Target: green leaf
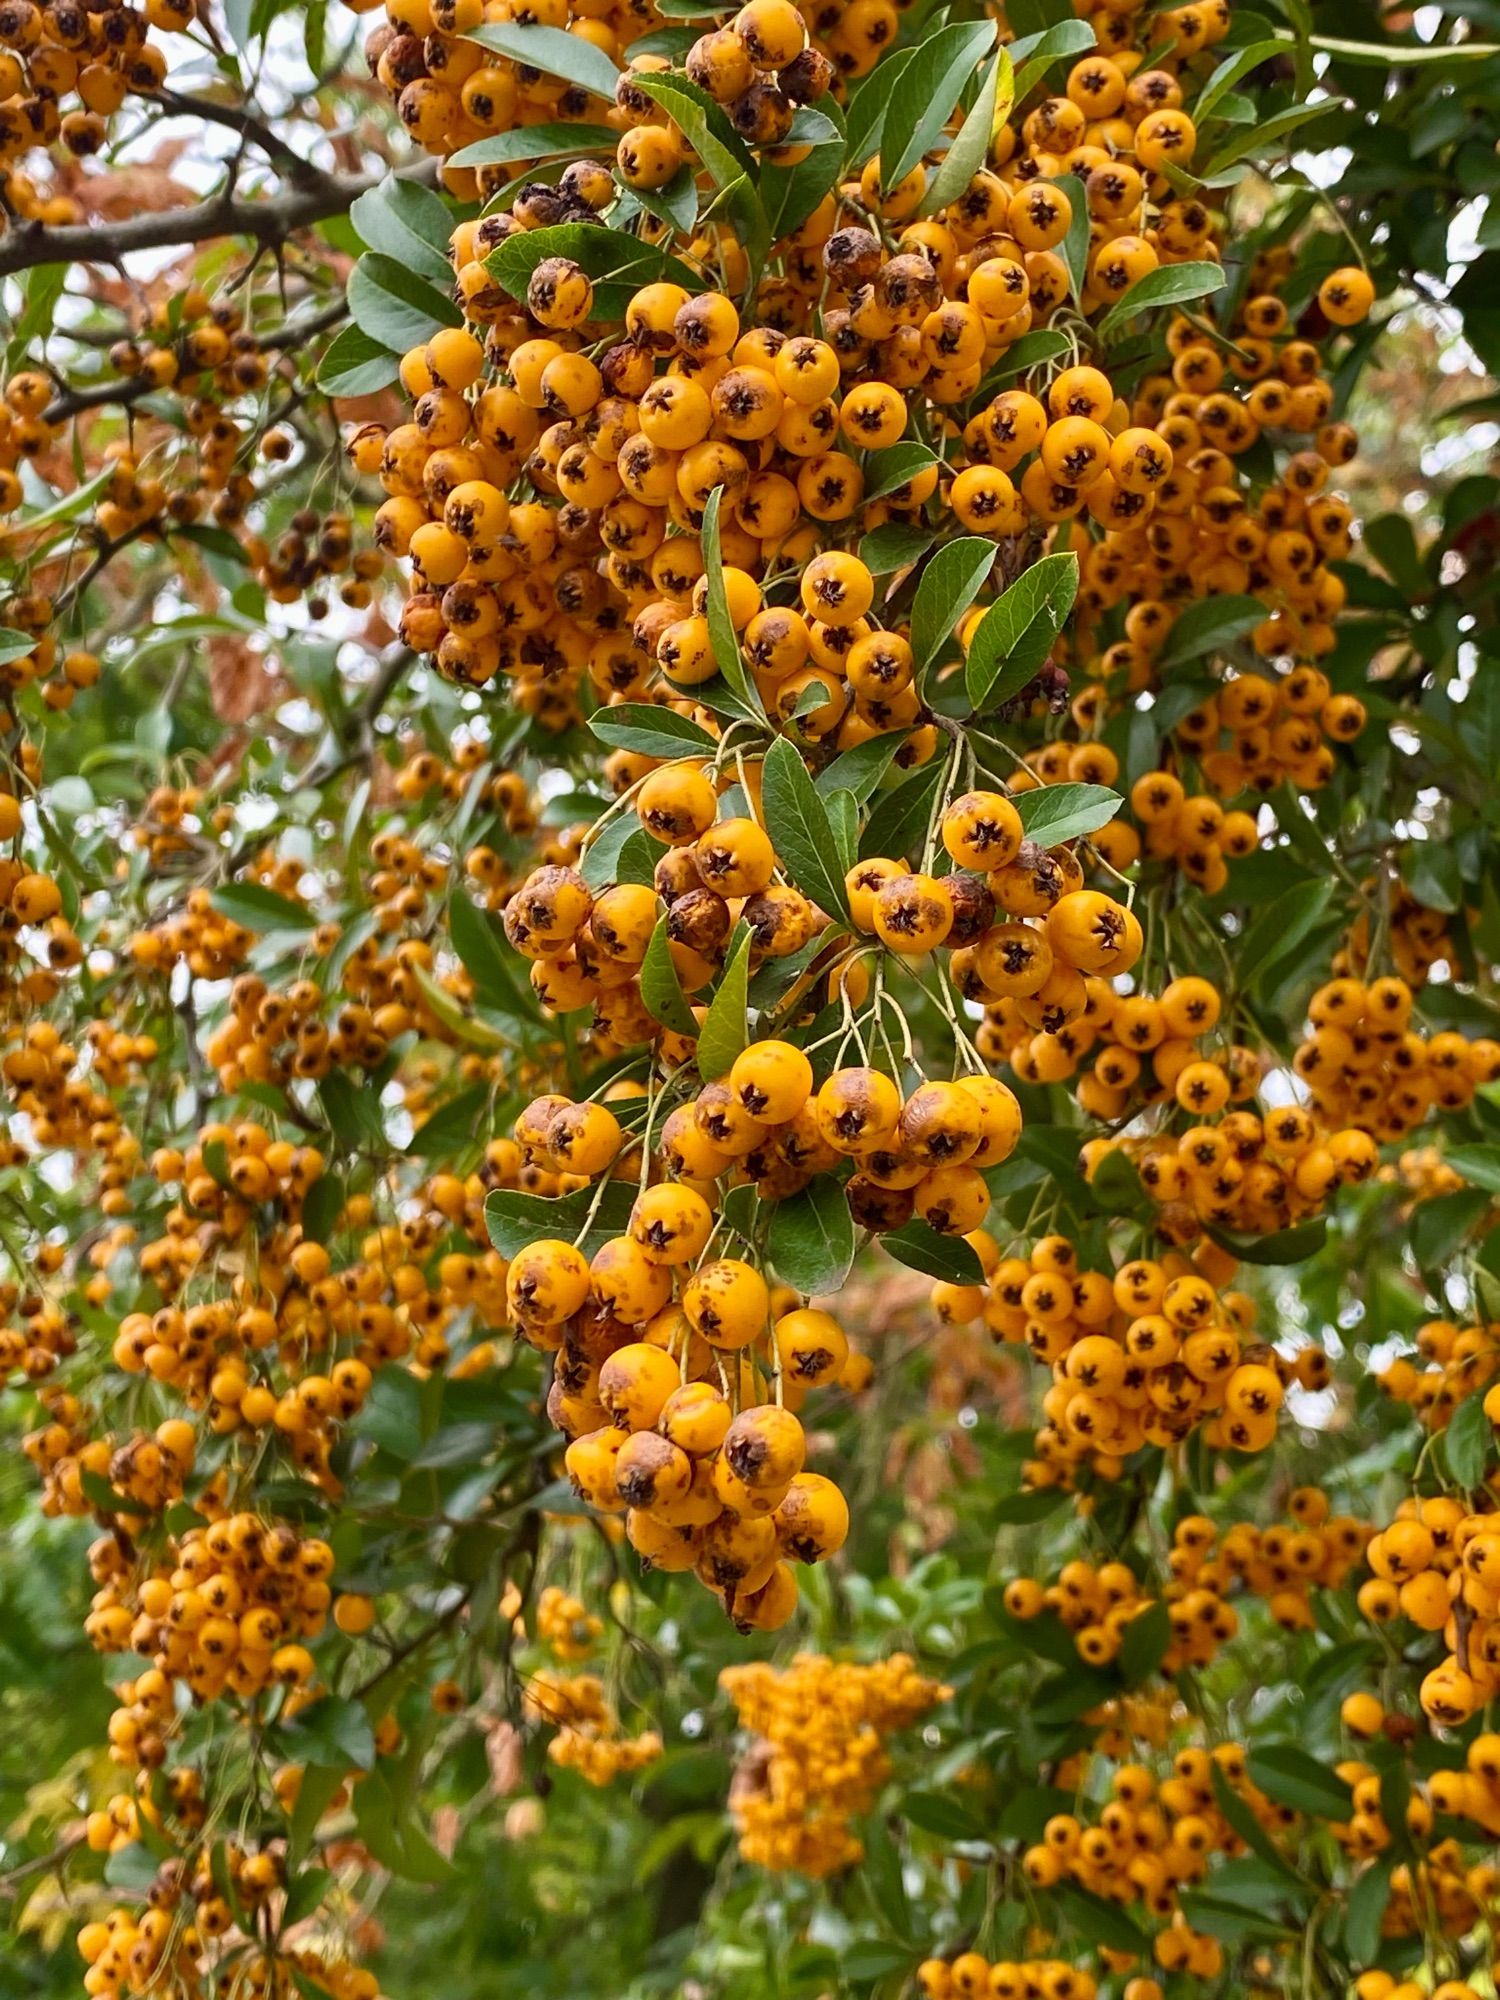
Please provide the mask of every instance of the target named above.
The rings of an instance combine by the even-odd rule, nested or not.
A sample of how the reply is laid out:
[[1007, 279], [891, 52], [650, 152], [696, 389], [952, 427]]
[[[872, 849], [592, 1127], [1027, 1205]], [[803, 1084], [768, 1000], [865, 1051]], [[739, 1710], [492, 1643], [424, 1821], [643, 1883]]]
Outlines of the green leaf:
[[289, 898], [254, 882], [235, 882], [214, 891], [211, 900], [215, 909], [243, 928], [261, 934], [276, 930], [310, 930], [317, 927], [319, 920], [316, 913]]
[[846, 112], [847, 156], [851, 170], [857, 171], [879, 152], [885, 118], [915, 53], [914, 49], [894, 50], [877, 63], [852, 94]]
[[591, 1223], [584, 1229], [598, 1190], [585, 1187], [563, 1197], [547, 1198], [512, 1189], [493, 1190], [485, 1200], [486, 1225], [491, 1243], [506, 1259], [513, 1259], [524, 1248], [537, 1240], [577, 1241], [587, 1254], [626, 1229], [635, 1197], [634, 1185], [614, 1181], [607, 1185]]
[[698, 1034], [697, 1059], [699, 1074], [706, 1082], [725, 1074], [748, 1041], [748, 961], [753, 935], [746, 925], [730, 952], [727, 963]]
[[881, 855], [899, 858], [920, 838], [926, 826], [935, 794], [944, 776], [945, 759], [935, 756], [898, 786], [881, 796], [870, 815], [860, 842], [860, 854], [865, 857]]
[[[1015, 80], [1010, 53], [1002, 47], [987, 66], [984, 81], [973, 104], [945, 155], [930, 180], [918, 213], [930, 217], [959, 198], [985, 164], [997, 118], [1005, 119], [1015, 98]], [[1085, 23], [1079, 24], [1092, 46], [1093, 34]]]
[[1287, 49], [1282, 41], [1261, 39], [1235, 51], [1222, 61], [1207, 80], [1191, 108], [1195, 126], [1201, 131], [1218, 103], [1244, 77], [1264, 63], [1284, 55]]
[[325, 1173], [312, 1183], [302, 1201], [301, 1220], [304, 1237], [315, 1242], [326, 1243], [336, 1224], [346, 1198], [345, 1184], [339, 1176]]
[[521, 162], [575, 155], [614, 154], [620, 135], [615, 129], [591, 124], [553, 123], [521, 126], [482, 138], [454, 154], [448, 164], [459, 169], [510, 165]]
[[333, 1879], [331, 1871], [325, 1868], [301, 1869], [290, 1880], [280, 1923], [288, 1927], [314, 1915], [318, 1910]]
[[926, 445], [908, 440], [868, 453], [864, 466], [866, 483], [863, 501], [867, 504], [906, 485], [919, 473], [938, 462], [937, 455]]
[[524, 302], [532, 271], [547, 258], [562, 257], [575, 261], [594, 283], [593, 317], [599, 321], [622, 320], [633, 295], [646, 284], [663, 280], [676, 283], [695, 293], [700, 287], [702, 275], [674, 256], [623, 231], [592, 223], [568, 223], [512, 234], [487, 255], [486, 268], [512, 297]]
[[713, 181], [753, 263], [759, 261], [770, 248], [770, 230], [757, 188], [759, 170], [754, 156], [737, 133], [725, 110], [706, 92], [679, 73], [665, 75], [636, 71], [632, 76], [640, 88], [662, 106], [681, 129], [696, 156]]
[[1158, 1601], [1128, 1622], [1125, 1627], [1116, 1663], [1128, 1687], [1136, 1687], [1159, 1668], [1171, 1641], [1172, 1629], [1167, 1603]]
[[983, 407], [1003, 383], [1039, 365], [1069, 352], [1069, 344], [1065, 335], [1054, 329], [1042, 329], [1021, 336], [1006, 348], [985, 377], [970, 406], [974, 408]]
[[484, 1113], [491, 1099], [490, 1086], [480, 1083], [461, 1090], [440, 1107], [418, 1127], [406, 1149], [408, 1156], [431, 1160], [451, 1161], [463, 1155], [479, 1142], [484, 1130]]
[[1299, 1876], [1258, 1820], [1249, 1806], [1234, 1790], [1218, 1766], [1212, 1765], [1210, 1774], [1217, 1805], [1234, 1831], [1252, 1851], [1281, 1877], [1301, 1892], [1304, 1886]]
[[1400, 872], [1403, 880], [1419, 903], [1445, 914], [1453, 914], [1463, 906], [1464, 894], [1458, 852], [1447, 840], [1411, 841], [1402, 852]]
[[1286, 1265], [1301, 1262], [1321, 1249], [1327, 1234], [1327, 1217], [1319, 1216], [1276, 1232], [1261, 1236], [1209, 1228], [1208, 1232], [1213, 1239], [1243, 1262], [1266, 1266]]
[[1068, 1923], [1092, 1943], [1110, 1949], [1150, 1958], [1150, 1940], [1135, 1922], [1118, 1906], [1072, 1884], [1052, 1890], [1052, 1899]]
[[435, 191], [414, 180], [390, 173], [375, 187], [358, 196], [349, 209], [350, 218], [368, 249], [381, 253], [445, 288], [452, 285], [453, 271], [447, 252], [453, 219], [447, 205]]
[[1332, 115], [1347, 115], [1348, 107], [1337, 98], [1310, 104], [1296, 104], [1284, 111], [1262, 119], [1229, 140], [1209, 158], [1205, 171], [1205, 178], [1263, 149], [1281, 150], [1280, 142], [1292, 133]]
[[942, 545], [920, 575], [912, 605], [911, 640], [918, 674], [931, 664], [953, 635], [956, 627], [975, 600], [989, 576], [997, 555], [996, 544], [985, 537], [963, 536]]
[[973, 1247], [963, 1236], [940, 1233], [921, 1218], [914, 1218], [900, 1228], [881, 1235], [878, 1240], [882, 1248], [898, 1262], [935, 1279], [963, 1285], [983, 1284], [983, 1268]]
[[1490, 1453], [1492, 1427], [1484, 1409], [1485, 1394], [1482, 1390], [1469, 1396], [1455, 1409], [1443, 1436], [1448, 1469], [1459, 1486], [1469, 1490], [1477, 1488], [1483, 1480]]
[[319, 361], [316, 378], [318, 387], [331, 396], [352, 397], [373, 394], [395, 382], [399, 375], [399, 356], [358, 326], [350, 325], [341, 328]]
[[982, 56], [995, 42], [994, 22], [958, 23], [927, 34], [917, 46], [885, 111], [880, 143], [880, 180], [886, 190], [894, 189], [936, 143]]
[[294, 1754], [304, 1761], [368, 1772], [374, 1767], [376, 1752], [373, 1730], [366, 1709], [355, 1700], [324, 1696], [298, 1712], [294, 1721], [283, 1726], [283, 1733]]
[[597, 892], [616, 883], [631, 882], [654, 887], [656, 865], [666, 850], [639, 826], [632, 814], [623, 812], [608, 822], [580, 858], [579, 869], [589, 887]]
[[638, 754], [670, 760], [692, 755], [712, 755], [716, 743], [700, 723], [671, 709], [649, 704], [625, 704], [599, 711], [589, 721], [593, 734], [610, 747]]
[[912, 1950], [874, 1938], [858, 1938], [843, 1947], [839, 1954], [839, 1980], [867, 1988], [895, 1972], [910, 1968], [916, 1955]]
[[1071, 210], [1070, 228], [1059, 249], [1069, 271], [1071, 295], [1075, 304], [1080, 303], [1086, 282], [1090, 244], [1089, 221], [1086, 191], [1082, 180], [1076, 173], [1053, 178], [1050, 184], [1067, 196]]
[[763, 763], [762, 790], [765, 823], [774, 830], [777, 851], [793, 882], [829, 916], [847, 922], [849, 913], [846, 889], [838, 863], [838, 849], [826, 804], [819, 794], [796, 747], [784, 737], [772, 744]]
[[105, 1864], [103, 1879], [106, 1886], [140, 1895], [150, 1889], [156, 1880], [159, 1864], [143, 1841], [136, 1840], [110, 1852]]
[[1252, 1940], [1288, 1947], [1300, 1940], [1287, 1924], [1265, 1914], [1262, 1907], [1197, 1890], [1184, 1890], [1179, 1897], [1179, 1905], [1186, 1920], [1198, 1930], [1233, 1946], [1242, 1946]]
[[956, 1841], [981, 1841], [987, 1838], [982, 1822], [960, 1801], [941, 1793], [919, 1790], [906, 1793], [899, 1799], [898, 1809], [901, 1815], [910, 1825], [944, 1839]]
[[1345, 1899], [1344, 1932], [1345, 1947], [1354, 1966], [1367, 1967], [1373, 1964], [1380, 1951], [1383, 1921], [1391, 1894], [1391, 1857], [1377, 1857], [1352, 1884]]
[[[1488, 1212], [1491, 1205], [1488, 1192], [1478, 1187], [1457, 1190], [1452, 1193], [1422, 1200], [1413, 1208], [1409, 1228], [1413, 1254], [1421, 1270], [1437, 1273], [1455, 1256], [1467, 1235]], [[1496, 1148], [1497, 1163], [1500, 1167], [1500, 1148]]]
[[1347, 1822], [1353, 1809], [1349, 1787], [1334, 1772], [1294, 1744], [1271, 1744], [1250, 1750], [1247, 1762], [1251, 1782], [1273, 1799], [1300, 1812], [1341, 1823]]
[[1163, 671], [1223, 650], [1266, 618], [1266, 607], [1257, 597], [1246, 596], [1217, 596], [1198, 600], [1185, 608], [1177, 617], [1158, 660], [1158, 669]]
[[974, 634], [965, 665], [965, 688], [975, 713], [1004, 702], [1027, 685], [1043, 665], [1076, 599], [1080, 571], [1076, 554], [1070, 551], [1046, 555], [1026, 569], [987, 611]]
[[724, 679], [736, 698], [739, 712], [748, 720], [759, 722], [765, 715], [758, 691], [745, 668], [727, 602], [719, 525], [723, 488], [715, 486], [704, 509], [701, 537], [707, 589], [707, 621], [714, 658]]
[[345, 1780], [345, 1771], [334, 1765], [310, 1764], [303, 1767], [296, 1798], [290, 1817], [288, 1844], [290, 1860], [295, 1864], [310, 1848], [317, 1824]]
[[40, 641], [30, 634], [11, 628], [0, 628], [0, 666], [33, 653]]
[[517, 974], [515, 956], [496, 923], [460, 890], [454, 890], [449, 903], [449, 929], [452, 946], [473, 983], [478, 1003], [524, 1020], [540, 1018], [539, 1006], [528, 981]]
[[936, 539], [936, 531], [923, 525], [914, 525], [899, 521], [883, 523], [862, 538], [858, 552], [859, 560], [878, 578], [915, 564]]
[[1010, 45], [1008, 53], [1015, 68], [1014, 101], [1020, 104], [1053, 64], [1067, 58], [1080, 56], [1097, 46], [1097, 37], [1091, 21], [1074, 18], [1059, 21], [1039, 32], [1020, 37]]
[[388, 255], [371, 251], [357, 261], [348, 281], [348, 303], [354, 324], [374, 342], [399, 354], [426, 344], [439, 330], [462, 325], [462, 314], [447, 293]]
[[1315, 927], [1333, 897], [1333, 884], [1328, 878], [1313, 882], [1298, 883], [1281, 894], [1247, 927], [1234, 950], [1234, 963], [1241, 992], [1251, 990], [1259, 977], [1272, 963], [1288, 954]]
[[834, 839], [839, 866], [844, 877], [855, 864], [857, 857], [859, 803], [852, 791], [835, 788], [824, 795]]
[[1500, 1196], [1500, 1144], [1449, 1147], [1444, 1155], [1446, 1164], [1472, 1186]]
[[809, 147], [805, 158], [786, 168], [768, 161], [761, 170], [760, 194], [770, 236], [779, 243], [800, 228], [837, 184], [845, 163], [846, 144], [841, 115], [831, 96], [819, 108], [803, 107], [796, 114], [787, 144]]
[[766, 1248], [770, 1264], [782, 1281], [806, 1297], [836, 1293], [845, 1282], [855, 1255], [856, 1234], [842, 1184], [832, 1174], [821, 1173], [802, 1191], [778, 1202], [772, 1211]]
[[666, 1027], [689, 1037], [697, 1037], [698, 1026], [683, 992], [671, 954], [667, 928], [669, 920], [664, 914], [654, 929], [638, 978], [641, 999], [652, 1017]]
[[597, 96], [612, 102], [620, 73], [612, 61], [596, 44], [562, 29], [514, 22], [485, 21], [464, 36], [513, 60], [559, 78], [570, 85], [581, 86]]
[[1211, 259], [1158, 267], [1135, 282], [1098, 324], [1097, 336], [1105, 342], [1138, 313], [1156, 307], [1181, 304], [1210, 295], [1223, 288], [1228, 280], [1223, 267]]
[[317, 1088], [319, 1100], [335, 1138], [342, 1149], [351, 1153], [366, 1149], [383, 1153], [388, 1147], [377, 1096], [368, 1088], [355, 1082], [345, 1069], [333, 1069], [320, 1079]]
[[1048, 848], [1099, 830], [1117, 815], [1123, 803], [1121, 796], [1110, 788], [1086, 783], [1069, 782], [1037, 788], [1020, 794], [1013, 800], [1027, 837]]
[[[696, 223], [699, 206], [698, 184], [693, 167], [685, 161], [670, 182], [659, 190], [629, 189], [629, 198], [651, 216], [675, 230], [679, 235], [691, 236]], [[626, 185], [616, 168], [615, 179], [623, 191]]]
[[835, 758], [819, 775], [815, 782], [817, 791], [826, 799], [839, 790], [847, 791], [861, 804], [875, 791], [902, 742], [902, 732], [890, 731], [855, 745]]

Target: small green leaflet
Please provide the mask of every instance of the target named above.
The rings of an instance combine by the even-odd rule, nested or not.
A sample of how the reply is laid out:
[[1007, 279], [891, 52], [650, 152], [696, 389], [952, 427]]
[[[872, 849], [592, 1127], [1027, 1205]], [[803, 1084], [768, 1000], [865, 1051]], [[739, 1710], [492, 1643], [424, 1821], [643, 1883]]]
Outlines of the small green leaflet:
[[583, 1188], [559, 1198], [540, 1197], [521, 1190], [499, 1189], [491, 1191], [485, 1202], [486, 1227], [492, 1244], [506, 1258], [514, 1258], [522, 1249], [539, 1240], [554, 1239], [577, 1242], [587, 1255], [626, 1228], [635, 1197], [635, 1186], [622, 1182], [609, 1183], [591, 1223], [584, 1227], [598, 1189]]
[[1251, 1750], [1247, 1759], [1250, 1780], [1273, 1799], [1298, 1811], [1340, 1823], [1347, 1822], [1353, 1809], [1349, 1786], [1331, 1770], [1293, 1744], [1274, 1744]]
[[849, 168], [856, 171], [879, 151], [885, 117], [916, 51], [908, 49], [895, 51], [881, 60], [863, 80], [850, 99], [846, 113], [847, 157]]
[[1302, 1261], [1322, 1248], [1327, 1232], [1327, 1218], [1319, 1216], [1282, 1230], [1258, 1237], [1241, 1232], [1232, 1232], [1211, 1228], [1207, 1231], [1220, 1246], [1229, 1250], [1242, 1262], [1265, 1266], [1286, 1265]]
[[859, 558], [874, 576], [881, 577], [909, 567], [921, 558], [936, 539], [936, 531], [921, 525], [914, 526], [898, 521], [883, 523], [862, 538], [858, 552]]
[[[987, 67], [984, 84], [945, 156], [933, 174], [918, 213], [929, 217], [959, 198], [985, 164], [996, 122], [1007, 115], [1015, 96], [1015, 80], [1010, 53], [1002, 47]], [[1092, 43], [1092, 31], [1083, 23], [1078, 23], [1088, 34]]]
[[776, 847], [794, 883], [829, 916], [847, 921], [849, 912], [843, 874], [838, 865], [839, 848], [826, 803], [817, 790], [796, 747], [784, 737], [772, 744], [763, 762], [762, 785], [765, 823], [774, 830]]
[[1266, 607], [1260, 599], [1247, 595], [1227, 595], [1201, 599], [1187, 606], [1176, 618], [1158, 660], [1158, 668], [1162, 671], [1222, 650], [1250, 631], [1267, 617]]
[[1100, 321], [1097, 329], [1098, 337], [1106, 341], [1138, 313], [1156, 307], [1181, 304], [1210, 295], [1223, 288], [1227, 280], [1223, 267], [1210, 259], [1160, 267], [1148, 273], [1136, 282]]
[[1072, 551], [1044, 556], [1022, 573], [986, 613], [973, 637], [965, 667], [965, 687], [976, 714], [1003, 702], [1028, 684], [1042, 667], [1076, 599], [1079, 580], [1078, 558]]
[[865, 462], [865, 503], [884, 497], [904, 486], [928, 467], [938, 462], [936, 455], [928, 446], [912, 441], [904, 441], [869, 454]]
[[713, 754], [714, 741], [699, 723], [671, 709], [650, 704], [626, 704], [600, 710], [590, 720], [590, 729], [605, 745], [643, 755], [671, 759], [697, 754]]
[[322, 355], [317, 371], [317, 386], [332, 397], [351, 397], [372, 394], [396, 381], [399, 374], [399, 356], [359, 326], [347, 325], [339, 331]]
[[901, 731], [890, 731], [855, 745], [835, 758], [819, 775], [816, 781], [816, 789], [826, 800], [834, 791], [847, 791], [861, 804], [874, 791], [890, 765], [902, 741]]
[[595, 125], [562, 123], [519, 127], [475, 141], [453, 156], [449, 164], [455, 167], [503, 166], [531, 160], [603, 152], [611, 155], [618, 143], [619, 133], [610, 128]]
[[1210, 158], [1205, 169], [1205, 178], [1264, 148], [1277, 149], [1281, 140], [1315, 122], [1321, 122], [1331, 115], [1354, 116], [1342, 99], [1330, 99], [1313, 104], [1298, 104], [1239, 132]]
[[737, 943], [733, 944], [724, 972], [698, 1035], [697, 1061], [700, 1074], [705, 1081], [712, 1081], [727, 1071], [748, 1042], [748, 959], [753, 936], [748, 926], [743, 926]]
[[913, 599], [911, 640], [918, 673], [933, 662], [978, 595], [990, 573], [997, 554], [996, 544], [984, 537], [964, 536], [943, 545], [923, 570]]
[[735, 628], [730, 615], [724, 581], [719, 522], [724, 488], [715, 486], [704, 509], [701, 537], [707, 587], [707, 619], [714, 658], [735, 702], [737, 712], [749, 721], [760, 722], [765, 715], [759, 694], [744, 665]]
[[590, 223], [568, 223], [530, 231], [521, 231], [505, 239], [486, 259], [486, 268], [512, 297], [524, 301], [532, 272], [545, 258], [566, 257], [577, 263], [594, 282], [594, 315], [601, 320], [622, 319], [632, 297], [644, 284], [664, 280], [676, 283], [692, 292], [698, 289], [701, 275], [681, 261], [625, 232]]
[[667, 927], [669, 920], [665, 914], [658, 922], [650, 940], [638, 977], [641, 999], [653, 1018], [666, 1027], [689, 1037], [697, 1037], [698, 1025], [685, 998], [671, 954]]
[[1109, 788], [1087, 783], [1071, 782], [1037, 788], [1020, 794], [1013, 800], [1028, 838], [1047, 848], [1097, 831], [1115, 817], [1123, 803], [1121, 796]]
[[1286, 54], [1286, 44], [1278, 40], [1261, 40], [1235, 51], [1224, 59], [1206, 82], [1192, 107], [1193, 122], [1201, 130], [1224, 95], [1253, 70], [1265, 62]]
[[357, 197], [350, 209], [350, 219], [369, 250], [379, 252], [445, 288], [452, 284], [452, 269], [446, 251], [453, 220], [445, 203], [434, 190], [390, 172], [378, 185]]
[[348, 282], [349, 308], [354, 324], [373, 341], [399, 354], [426, 344], [439, 330], [462, 325], [462, 314], [446, 292], [390, 256], [371, 251], [357, 261]]
[[856, 1245], [855, 1229], [842, 1184], [831, 1174], [820, 1174], [803, 1190], [775, 1204], [772, 1212], [767, 1245], [769, 1261], [779, 1277], [805, 1297], [833, 1293], [843, 1285], [853, 1261]]
[[978, 62], [995, 41], [994, 22], [952, 24], [929, 35], [918, 44], [886, 108], [880, 143], [880, 180], [887, 190], [894, 188], [936, 143]]
[[464, 36], [515, 61], [552, 75], [571, 85], [581, 85], [595, 95], [612, 102], [620, 73], [605, 52], [583, 37], [554, 27], [487, 20]]
[[1069, 17], [1039, 32], [1018, 38], [1010, 47], [1008, 52], [1015, 67], [1015, 102], [1022, 102], [1034, 85], [1042, 80], [1051, 65], [1066, 58], [1081, 56], [1096, 46], [1097, 37], [1091, 22]]
[[920, 1218], [915, 1218], [899, 1229], [887, 1232], [878, 1239], [882, 1248], [900, 1263], [938, 1280], [965, 1285], [982, 1284], [984, 1275], [977, 1253], [963, 1237], [940, 1233]]
[[1448, 1148], [1445, 1155], [1446, 1164], [1472, 1186], [1494, 1194], [1500, 1194], [1500, 1145], [1468, 1145]]
[[1086, 281], [1090, 244], [1089, 221], [1086, 191], [1078, 175], [1065, 175], [1056, 178], [1050, 183], [1067, 197], [1071, 211], [1070, 227], [1059, 248], [1069, 271], [1071, 292], [1075, 305], [1081, 300]]
[[1472, 1490], [1480, 1486], [1486, 1469], [1493, 1430], [1484, 1408], [1485, 1393], [1479, 1392], [1468, 1396], [1455, 1410], [1443, 1435], [1443, 1442], [1449, 1471], [1456, 1482], [1465, 1489]]
[[227, 884], [213, 893], [211, 901], [218, 911], [243, 928], [258, 933], [280, 930], [309, 930], [317, 927], [317, 914], [302, 905], [259, 884], [248, 882]]

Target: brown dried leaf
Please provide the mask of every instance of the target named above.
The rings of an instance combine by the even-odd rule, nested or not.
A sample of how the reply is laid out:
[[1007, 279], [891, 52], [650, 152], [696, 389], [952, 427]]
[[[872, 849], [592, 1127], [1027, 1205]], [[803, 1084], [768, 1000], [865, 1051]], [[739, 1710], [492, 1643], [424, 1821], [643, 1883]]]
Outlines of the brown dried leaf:
[[213, 710], [220, 721], [234, 725], [244, 725], [276, 705], [285, 693], [285, 684], [260, 654], [253, 651], [244, 639], [233, 635], [217, 635], [208, 642], [209, 664], [208, 683]]

